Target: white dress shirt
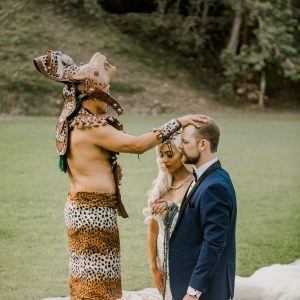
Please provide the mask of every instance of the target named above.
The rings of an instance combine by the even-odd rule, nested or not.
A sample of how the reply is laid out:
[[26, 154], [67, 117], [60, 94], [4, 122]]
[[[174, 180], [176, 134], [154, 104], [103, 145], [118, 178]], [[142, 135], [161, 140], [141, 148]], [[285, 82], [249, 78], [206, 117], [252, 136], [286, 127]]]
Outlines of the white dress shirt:
[[[219, 160], [218, 159], [217, 157], [205, 163], [198, 168], [198, 169], [194, 166], [193, 165], [194, 172], [195, 170], [197, 177], [197, 181], [205, 171], [212, 165]], [[194, 186], [196, 182], [196, 180], [194, 179], [189, 188], [189, 190], [187, 194], [188, 195]]]
[[[212, 165], [219, 160], [218, 159], [217, 157], [205, 163], [198, 168], [198, 169], [194, 166], [193, 168], [196, 173], [197, 181], [205, 171]], [[189, 286], [187, 290], [187, 294], [192, 295], [190, 296], [195, 296], [199, 299], [201, 295], [201, 292]], [[187, 195], [188, 195], [196, 183], [196, 182], [195, 178], [189, 188]]]

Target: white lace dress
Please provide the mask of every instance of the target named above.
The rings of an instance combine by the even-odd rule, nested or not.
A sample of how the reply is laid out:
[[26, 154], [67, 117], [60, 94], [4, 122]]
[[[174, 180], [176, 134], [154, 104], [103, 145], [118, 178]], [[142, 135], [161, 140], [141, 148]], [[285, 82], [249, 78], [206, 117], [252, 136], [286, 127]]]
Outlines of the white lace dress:
[[[162, 219], [160, 216], [156, 216], [153, 218], [157, 221], [159, 229], [157, 240], [157, 262], [158, 268], [162, 271], [163, 271], [164, 253], [164, 239], [165, 227]], [[166, 292], [165, 299], [168, 300], [172, 300], [172, 297], [170, 287], [169, 276], [166, 283]], [[174, 218], [171, 227], [170, 232], [170, 236], [171, 236], [176, 224], [178, 217], [178, 213], [177, 213]], [[178, 207], [178, 211], [179, 211], [181, 203], [175, 203]]]

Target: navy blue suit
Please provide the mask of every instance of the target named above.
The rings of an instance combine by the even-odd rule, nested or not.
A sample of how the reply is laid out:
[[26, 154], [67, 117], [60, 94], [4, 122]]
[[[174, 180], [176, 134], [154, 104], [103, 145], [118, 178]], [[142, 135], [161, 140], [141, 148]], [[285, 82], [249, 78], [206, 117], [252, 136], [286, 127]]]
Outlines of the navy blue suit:
[[228, 174], [221, 166], [219, 160], [204, 172], [190, 192], [183, 200], [179, 214], [177, 223], [170, 240], [169, 255], [169, 262], [170, 284], [172, 293], [174, 300], [182, 300], [187, 293], [188, 285], [201, 292], [200, 300], [225, 300], [233, 298], [234, 291], [236, 249], [235, 237], [236, 217], [237, 212], [235, 192], [232, 183]]

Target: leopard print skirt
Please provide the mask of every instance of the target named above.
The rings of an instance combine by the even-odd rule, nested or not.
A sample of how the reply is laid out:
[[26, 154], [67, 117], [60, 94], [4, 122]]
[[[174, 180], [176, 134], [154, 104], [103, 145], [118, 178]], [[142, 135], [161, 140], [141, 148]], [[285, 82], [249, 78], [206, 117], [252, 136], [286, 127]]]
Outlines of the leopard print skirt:
[[70, 274], [70, 294], [72, 300], [94, 299], [97, 300], [115, 300], [122, 297], [120, 265], [120, 250], [119, 233], [117, 225], [117, 214], [116, 210], [117, 204], [117, 198], [114, 194], [90, 192], [70, 192], [65, 207], [65, 220], [67, 227], [67, 232], [70, 257], [70, 262], [69, 266]]

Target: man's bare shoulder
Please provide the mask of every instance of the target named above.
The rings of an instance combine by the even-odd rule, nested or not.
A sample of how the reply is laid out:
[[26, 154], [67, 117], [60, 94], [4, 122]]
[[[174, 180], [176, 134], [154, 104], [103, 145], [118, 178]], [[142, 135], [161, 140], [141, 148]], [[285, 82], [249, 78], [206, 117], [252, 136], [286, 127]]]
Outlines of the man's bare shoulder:
[[80, 127], [76, 126], [77, 127], [72, 128], [73, 135], [76, 135], [81, 137], [82, 138], [87, 137], [85, 138], [96, 136], [106, 135], [113, 132], [117, 131], [113, 126], [107, 123], [105, 124], [99, 124], [96, 126], [84, 126]]
[[[108, 142], [109, 142], [115, 139], [119, 139], [123, 133], [122, 131], [123, 127], [121, 123], [117, 119], [110, 117], [98, 117], [96, 122], [90, 123], [92, 122], [86, 122], [86, 120], [78, 122], [71, 124], [72, 132], [72, 137], [73, 141], [83, 142], [87, 142], [90, 144], [95, 144], [99, 146], [104, 146]], [[106, 142], [104, 145], [103, 142], [104, 141]]]
[[117, 134], [119, 133], [119, 130], [118, 130], [112, 125], [108, 123], [104, 125], [100, 125], [96, 127], [85, 128], [85, 130], [88, 136], [89, 136], [92, 138], [112, 138]]

